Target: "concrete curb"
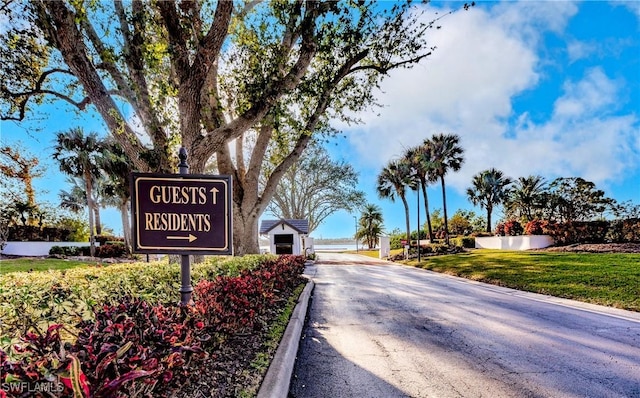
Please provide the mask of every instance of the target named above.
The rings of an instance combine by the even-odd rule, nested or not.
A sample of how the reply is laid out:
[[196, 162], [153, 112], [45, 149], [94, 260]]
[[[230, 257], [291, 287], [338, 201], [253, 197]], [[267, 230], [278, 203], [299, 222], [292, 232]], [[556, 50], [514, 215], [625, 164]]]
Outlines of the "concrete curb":
[[310, 297], [314, 287], [314, 281], [310, 278], [299, 298], [290, 320], [262, 383], [257, 396], [259, 398], [272, 398], [287, 397], [294, 366], [302, 331], [304, 324]]

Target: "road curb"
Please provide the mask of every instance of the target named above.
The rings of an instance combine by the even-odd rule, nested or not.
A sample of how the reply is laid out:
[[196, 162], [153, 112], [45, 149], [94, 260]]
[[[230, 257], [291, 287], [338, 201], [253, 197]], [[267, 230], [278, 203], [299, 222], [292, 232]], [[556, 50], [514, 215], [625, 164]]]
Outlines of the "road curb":
[[287, 397], [296, 357], [309, 302], [314, 286], [313, 280], [309, 279], [298, 300], [283, 336], [260, 387], [257, 398], [266, 398]]

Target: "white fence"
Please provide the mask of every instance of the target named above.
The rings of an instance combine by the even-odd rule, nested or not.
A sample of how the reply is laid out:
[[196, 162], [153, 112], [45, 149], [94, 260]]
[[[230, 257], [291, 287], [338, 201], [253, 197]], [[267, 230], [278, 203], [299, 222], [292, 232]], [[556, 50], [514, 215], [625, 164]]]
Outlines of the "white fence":
[[2, 255], [34, 256], [48, 256], [50, 249], [54, 246], [89, 246], [89, 242], [56, 242], [34, 241], [12, 241], [6, 242], [6, 246], [1, 252]]
[[505, 236], [483, 237], [475, 237], [475, 248], [512, 250], [524, 250], [544, 248], [554, 244], [554, 240], [548, 235], [523, 235], [519, 236]]

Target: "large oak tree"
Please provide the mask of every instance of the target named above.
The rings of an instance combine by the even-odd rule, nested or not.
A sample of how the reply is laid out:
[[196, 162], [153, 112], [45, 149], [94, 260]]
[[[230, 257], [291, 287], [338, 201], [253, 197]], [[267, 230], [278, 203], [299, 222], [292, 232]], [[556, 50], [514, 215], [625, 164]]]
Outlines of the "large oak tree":
[[[29, 2], [4, 0], [0, 8], [4, 28], [0, 32], [0, 53], [2, 57], [0, 113], [3, 120], [22, 120], [29, 118], [42, 100], [63, 100], [83, 111], [91, 109], [101, 116], [109, 130], [139, 171], [174, 172], [176, 145], [187, 147], [191, 173], [202, 173], [209, 161], [215, 160], [218, 172], [233, 175], [234, 243], [236, 254], [258, 252], [257, 225], [283, 174], [294, 164], [314, 134], [324, 129], [330, 118], [350, 119], [354, 113], [375, 103], [374, 90], [391, 69], [413, 65], [432, 53], [425, 34], [436, 22], [426, 22], [412, 2], [322, 1], [134, 1], [34, 0]], [[280, 147], [280, 162], [268, 177], [267, 185], [258, 184], [261, 166], [268, 147]], [[252, 148], [244, 148], [250, 134]]]

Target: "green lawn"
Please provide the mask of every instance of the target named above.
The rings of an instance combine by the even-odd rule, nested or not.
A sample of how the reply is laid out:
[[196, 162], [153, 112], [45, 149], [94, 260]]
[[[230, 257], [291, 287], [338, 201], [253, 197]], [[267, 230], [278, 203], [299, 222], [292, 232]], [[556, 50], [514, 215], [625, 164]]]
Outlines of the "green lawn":
[[83, 266], [87, 266], [90, 264], [95, 264], [94, 262], [90, 263], [86, 262], [72, 260], [56, 259], [47, 259], [28, 258], [24, 259], [4, 259], [0, 260], [0, 274], [21, 271], [36, 271], [59, 270], [69, 269]]
[[453, 255], [435, 256], [423, 258], [419, 265], [416, 260], [405, 262], [406, 264], [488, 283], [534, 292], [636, 311], [640, 311], [640, 254], [614, 253], [575, 253], [523, 252], [488, 250], [474, 250], [469, 252]]

